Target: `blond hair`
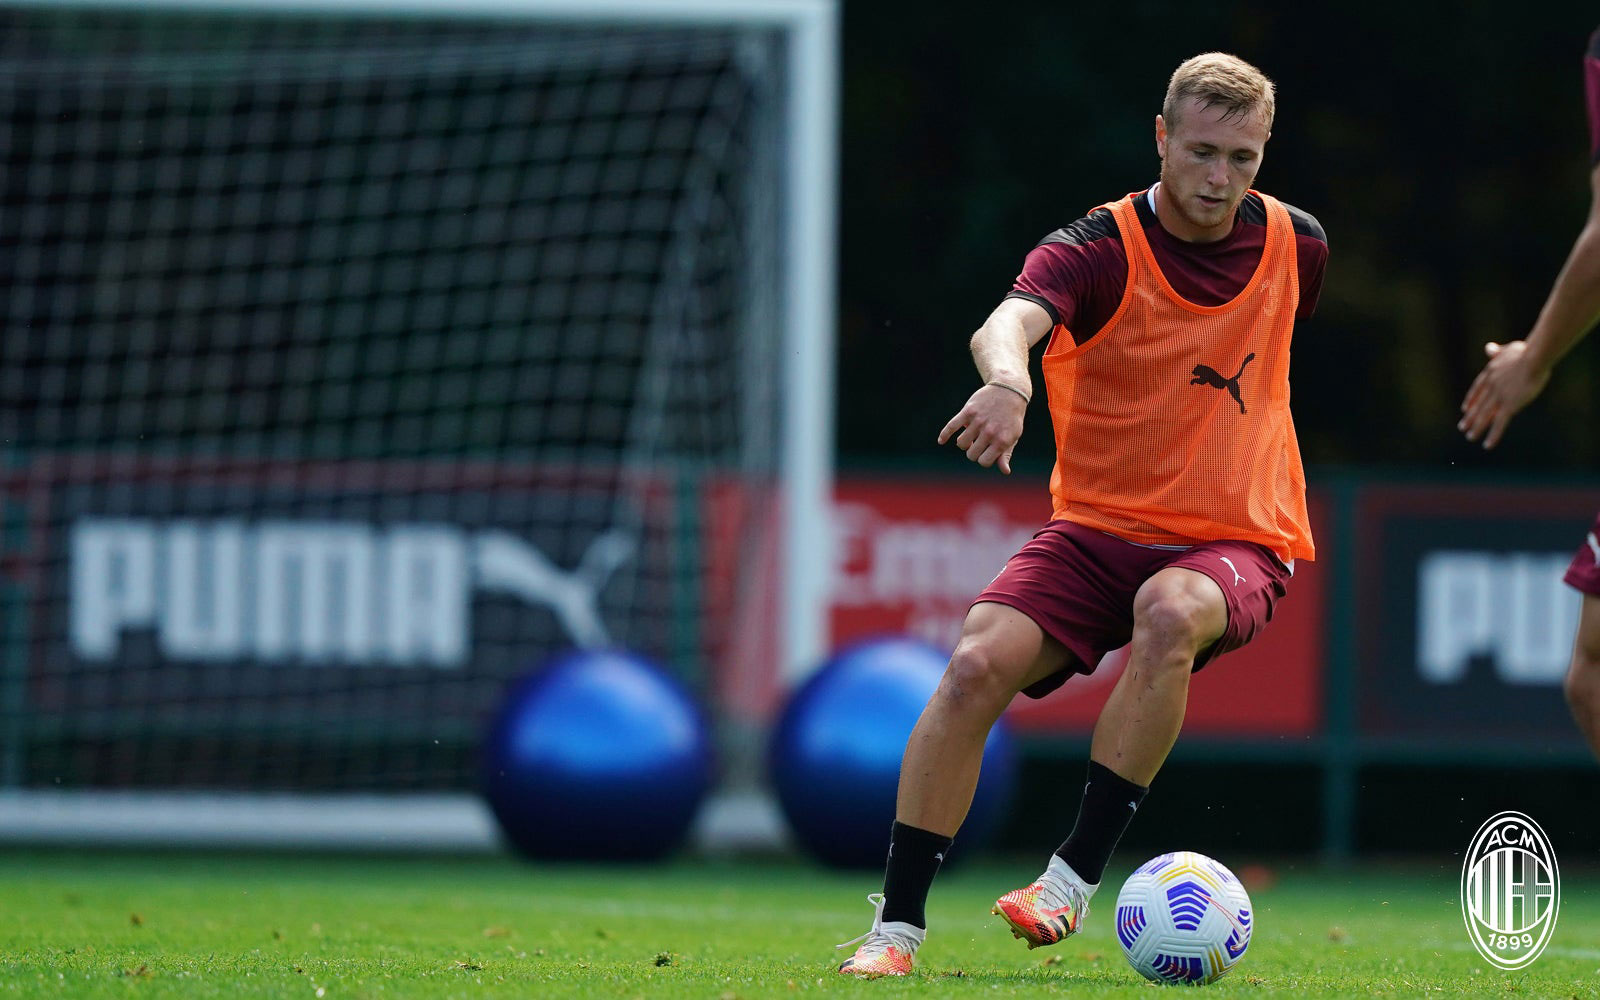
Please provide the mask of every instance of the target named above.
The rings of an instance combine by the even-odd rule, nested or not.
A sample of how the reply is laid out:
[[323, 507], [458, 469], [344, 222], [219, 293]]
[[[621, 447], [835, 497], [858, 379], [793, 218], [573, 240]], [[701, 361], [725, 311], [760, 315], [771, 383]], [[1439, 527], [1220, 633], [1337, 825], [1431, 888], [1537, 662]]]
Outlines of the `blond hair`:
[[1177, 107], [1185, 97], [1199, 98], [1202, 108], [1222, 107], [1225, 111], [1224, 119], [1234, 117], [1242, 119], [1253, 112], [1261, 114], [1269, 131], [1275, 115], [1275, 85], [1259, 69], [1235, 56], [1220, 52], [1209, 52], [1187, 59], [1175, 70], [1169, 82], [1161, 113], [1171, 129], [1176, 126]]

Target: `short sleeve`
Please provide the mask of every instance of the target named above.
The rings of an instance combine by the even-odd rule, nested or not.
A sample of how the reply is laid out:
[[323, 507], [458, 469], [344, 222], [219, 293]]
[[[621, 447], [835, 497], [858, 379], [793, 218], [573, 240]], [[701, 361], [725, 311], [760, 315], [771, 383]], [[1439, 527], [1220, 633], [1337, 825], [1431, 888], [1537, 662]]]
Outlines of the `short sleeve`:
[[1055, 325], [1073, 327], [1079, 311], [1079, 305], [1093, 281], [1091, 262], [1081, 248], [1069, 244], [1046, 242], [1029, 253], [1008, 297], [1018, 297], [1033, 301], [1045, 308]]
[[1065, 227], [1048, 234], [1025, 259], [1008, 298], [1024, 298], [1043, 307], [1056, 327], [1065, 327], [1079, 342], [1099, 329], [1118, 307], [1125, 285], [1127, 268], [1115, 219], [1109, 210], [1101, 207]]

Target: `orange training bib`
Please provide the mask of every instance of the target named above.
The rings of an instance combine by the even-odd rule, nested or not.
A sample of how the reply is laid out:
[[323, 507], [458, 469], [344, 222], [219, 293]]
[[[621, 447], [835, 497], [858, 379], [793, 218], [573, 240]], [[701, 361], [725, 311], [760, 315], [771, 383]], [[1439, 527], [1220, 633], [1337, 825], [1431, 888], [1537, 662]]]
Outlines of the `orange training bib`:
[[1261, 194], [1269, 218], [1264, 248], [1254, 275], [1233, 301], [1205, 307], [1182, 299], [1162, 274], [1143, 231], [1130, 195], [1111, 205], [1129, 261], [1126, 288], [1117, 312], [1093, 338], [1078, 346], [1064, 329], [1056, 330], [1042, 362], [1056, 439], [1057, 459], [1051, 482], [1055, 516], [1146, 544], [1185, 544], [1218, 539], [1253, 541], [1268, 547], [1283, 560], [1315, 558], [1305, 499], [1305, 482], [1289, 405], [1290, 344], [1299, 296], [1293, 228], [1288, 212], [1277, 200]]

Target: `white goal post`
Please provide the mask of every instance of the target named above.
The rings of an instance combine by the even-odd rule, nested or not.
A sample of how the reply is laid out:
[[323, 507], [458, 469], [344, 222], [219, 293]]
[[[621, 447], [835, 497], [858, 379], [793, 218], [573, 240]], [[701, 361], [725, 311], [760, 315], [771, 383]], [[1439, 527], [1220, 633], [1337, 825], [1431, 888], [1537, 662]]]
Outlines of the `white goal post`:
[[[779, 190], [764, 193], [776, 204], [776, 244], [769, 250], [777, 275], [769, 312], [776, 317], [775, 388], [780, 404], [774, 418], [781, 578], [775, 634], [778, 679], [790, 684], [816, 666], [826, 652], [828, 594], [832, 552], [839, 67], [838, 0], [5, 0], [0, 8], [15, 11], [218, 16], [490, 22], [589, 31], [679, 29], [759, 32], [780, 56], [780, 111], [768, 130]], [[201, 842], [354, 847], [486, 847], [493, 841], [479, 798], [469, 793], [323, 794], [97, 790], [57, 791], [16, 782], [0, 731], [0, 841], [51, 839], [84, 842]], [[701, 823], [701, 841], [765, 841], [777, 835], [771, 812], [746, 799], [709, 808]], [[333, 801], [349, 801], [351, 809], [330, 825], [328, 810]], [[0, 723], [4, 723], [10, 689], [0, 682]], [[228, 835], [232, 826], [254, 827], [254, 833]], [[225, 814], [245, 820], [241, 825], [217, 821]], [[0, 129], [11, 108], [0, 107]], [[0, 54], [0, 75], [9, 72]]]

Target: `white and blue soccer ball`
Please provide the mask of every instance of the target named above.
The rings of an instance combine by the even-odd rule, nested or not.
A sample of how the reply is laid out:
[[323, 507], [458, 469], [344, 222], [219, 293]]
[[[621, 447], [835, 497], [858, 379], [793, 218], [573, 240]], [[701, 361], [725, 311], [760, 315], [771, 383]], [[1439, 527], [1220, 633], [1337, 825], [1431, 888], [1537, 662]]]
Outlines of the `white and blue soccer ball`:
[[1229, 972], [1244, 955], [1250, 942], [1254, 913], [1247, 892], [1231, 871], [1221, 863], [1196, 852], [1181, 851], [1161, 855], [1140, 866], [1124, 883], [1116, 903], [1116, 933], [1125, 957], [1136, 971], [1156, 982], [1208, 984]]

